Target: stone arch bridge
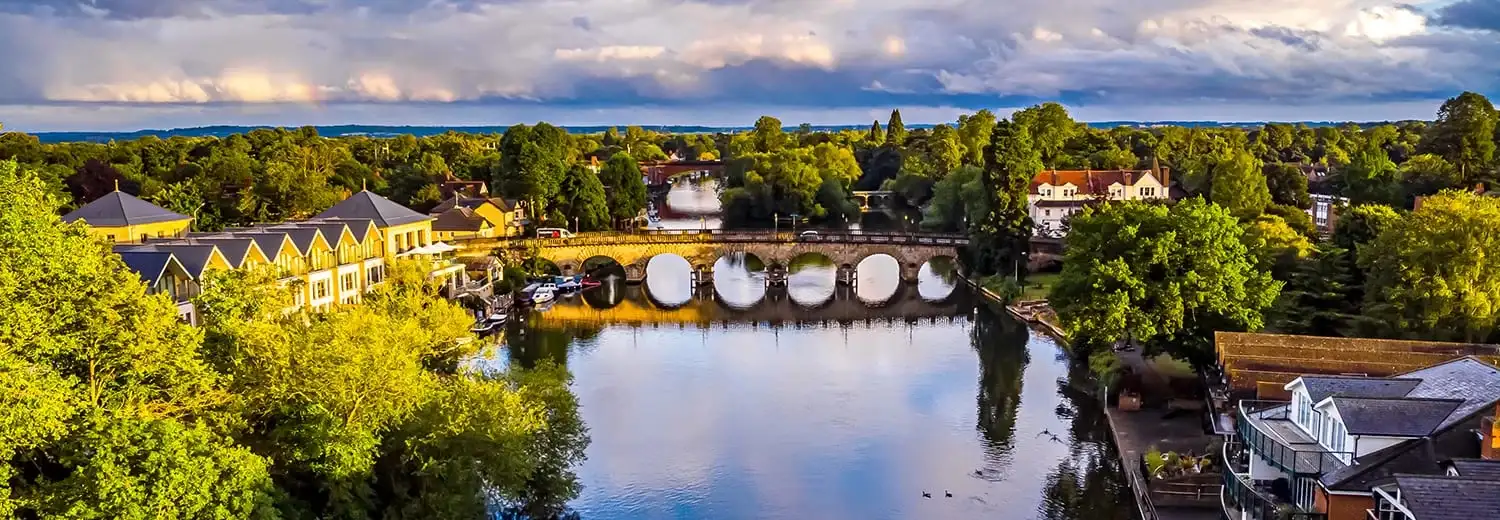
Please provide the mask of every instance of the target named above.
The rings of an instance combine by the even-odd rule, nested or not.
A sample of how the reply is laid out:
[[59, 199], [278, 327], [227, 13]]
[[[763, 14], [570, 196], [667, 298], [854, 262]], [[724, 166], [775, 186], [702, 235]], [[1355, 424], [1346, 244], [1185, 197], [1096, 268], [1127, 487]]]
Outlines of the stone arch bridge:
[[585, 263], [596, 258], [611, 259], [623, 266], [629, 281], [643, 281], [649, 261], [659, 255], [672, 254], [686, 259], [692, 267], [695, 278], [700, 281], [712, 280], [712, 268], [719, 258], [737, 253], [755, 255], [770, 269], [786, 269], [795, 258], [807, 253], [816, 253], [827, 257], [838, 267], [840, 280], [853, 280], [854, 271], [861, 261], [875, 255], [887, 255], [899, 262], [902, 280], [913, 281], [922, 265], [935, 257], [956, 257], [957, 248], [967, 245], [969, 239], [964, 235], [939, 234], [841, 232], [818, 231], [817, 235], [802, 236], [791, 233], [715, 230], [710, 232], [688, 231], [671, 231], [635, 234], [581, 234], [573, 238], [523, 240], [519, 247], [534, 248], [537, 256], [554, 263], [566, 274], [582, 272]]

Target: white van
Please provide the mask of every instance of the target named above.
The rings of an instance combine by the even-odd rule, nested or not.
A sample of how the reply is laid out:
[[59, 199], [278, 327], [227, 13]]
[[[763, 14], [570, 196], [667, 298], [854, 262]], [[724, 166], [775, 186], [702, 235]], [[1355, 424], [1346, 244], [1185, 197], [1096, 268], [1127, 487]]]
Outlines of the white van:
[[566, 229], [558, 228], [539, 228], [537, 231], [537, 238], [573, 238], [574, 234]]

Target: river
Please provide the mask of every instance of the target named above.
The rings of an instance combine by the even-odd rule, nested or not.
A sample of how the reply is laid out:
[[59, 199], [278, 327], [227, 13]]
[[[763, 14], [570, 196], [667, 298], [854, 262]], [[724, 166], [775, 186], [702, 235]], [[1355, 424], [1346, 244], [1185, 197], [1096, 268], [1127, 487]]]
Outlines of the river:
[[896, 260], [877, 255], [861, 263], [855, 290], [835, 284], [833, 265], [815, 254], [794, 260], [786, 288], [767, 288], [759, 259], [740, 256], [719, 259], [711, 287], [692, 288], [686, 260], [668, 255], [651, 260], [644, 285], [625, 285], [621, 279], [556, 303], [511, 326], [495, 364], [529, 363], [545, 357], [566, 364], [575, 377], [574, 390], [592, 439], [585, 462], [576, 470], [583, 489], [570, 506], [583, 520], [697, 519], [983, 519], [1128, 520], [1135, 514], [1098, 404], [1070, 388], [1067, 355], [1054, 341], [983, 305], [951, 275], [951, 266], [939, 261], [923, 266], [916, 284], [899, 282]]

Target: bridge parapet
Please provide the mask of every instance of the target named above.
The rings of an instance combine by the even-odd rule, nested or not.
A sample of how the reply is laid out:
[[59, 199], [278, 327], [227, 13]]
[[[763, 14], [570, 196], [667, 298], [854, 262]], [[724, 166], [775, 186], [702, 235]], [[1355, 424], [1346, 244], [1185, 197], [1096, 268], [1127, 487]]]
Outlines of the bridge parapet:
[[816, 253], [828, 257], [840, 269], [852, 269], [867, 257], [884, 254], [898, 261], [903, 279], [914, 280], [921, 265], [932, 258], [955, 256], [956, 249], [969, 243], [964, 235], [854, 232], [826, 233], [820, 230], [816, 235], [746, 231], [673, 231], [629, 234], [603, 233], [581, 234], [571, 238], [545, 239], [523, 239], [510, 242], [511, 247], [535, 249], [539, 256], [556, 264], [565, 272], [578, 272], [588, 260], [601, 257], [609, 258], [624, 266], [628, 276], [635, 281], [644, 277], [646, 264], [657, 255], [672, 254], [686, 259], [695, 273], [709, 273], [717, 259], [730, 254], [741, 253], [754, 255], [770, 266], [788, 266], [793, 259], [806, 253]]

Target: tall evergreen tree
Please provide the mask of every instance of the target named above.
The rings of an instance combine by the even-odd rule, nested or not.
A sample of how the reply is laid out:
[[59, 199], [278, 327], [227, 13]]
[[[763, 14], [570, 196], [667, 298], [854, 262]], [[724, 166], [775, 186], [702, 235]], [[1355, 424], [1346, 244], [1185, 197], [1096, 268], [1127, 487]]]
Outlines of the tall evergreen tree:
[[904, 143], [908, 134], [901, 117], [899, 109], [897, 109], [892, 112], [887, 125], [886, 141], [894, 146], [902, 146]]
[[1333, 244], [1320, 245], [1313, 257], [1300, 261], [1268, 317], [1269, 328], [1280, 333], [1322, 336], [1341, 336], [1352, 333], [1360, 322], [1359, 305], [1362, 293], [1355, 282], [1355, 270], [1348, 251]]
[[878, 146], [884, 143], [886, 137], [884, 131], [877, 120], [875, 120], [866, 137], [866, 140], [872, 144]]
[[1262, 214], [1267, 206], [1271, 204], [1272, 198], [1258, 160], [1248, 152], [1241, 148], [1230, 152], [1212, 168], [1212, 180], [1211, 197], [1213, 202], [1228, 209], [1234, 215], [1242, 219], [1252, 219]]

